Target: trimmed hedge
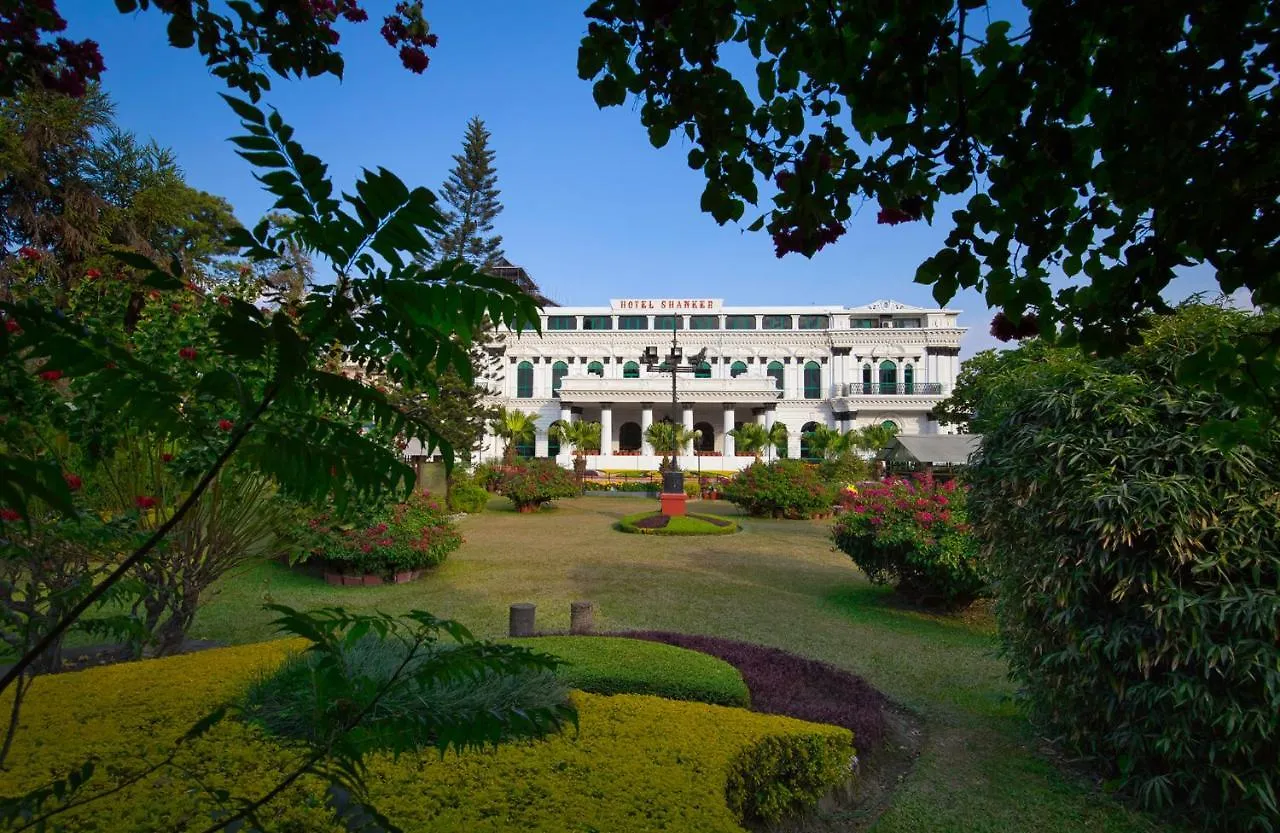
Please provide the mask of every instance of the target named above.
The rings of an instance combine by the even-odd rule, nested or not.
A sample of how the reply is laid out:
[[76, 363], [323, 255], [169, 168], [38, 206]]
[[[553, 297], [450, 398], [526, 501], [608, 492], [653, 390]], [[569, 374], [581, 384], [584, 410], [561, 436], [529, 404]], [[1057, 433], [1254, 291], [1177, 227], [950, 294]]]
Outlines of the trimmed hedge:
[[660, 510], [650, 510], [622, 517], [617, 527], [623, 532], [640, 534], [677, 536], [684, 535], [713, 535], [732, 534], [740, 530], [738, 524], [730, 519], [715, 515], [695, 514], [671, 517], [664, 526], [646, 527], [643, 522], [662, 516]]
[[[604, 696], [575, 692], [581, 728], [540, 742], [510, 744], [488, 751], [441, 757], [435, 752], [369, 756], [367, 779], [374, 804], [397, 825], [413, 831], [583, 830], [741, 833], [744, 819], [775, 819], [782, 813], [808, 804], [850, 777], [851, 734], [845, 729], [700, 703], [679, 702], [641, 695]], [[272, 669], [298, 641], [243, 646], [62, 674], [40, 681], [40, 696], [26, 703], [8, 770], [0, 774], [0, 792], [10, 796], [46, 783], [81, 763], [89, 753], [99, 757], [97, 773], [79, 797], [105, 791], [148, 759], [160, 758], [191, 725], [217, 703], [235, 698], [253, 675]], [[70, 831], [144, 831], [204, 829], [216, 805], [186, 776], [166, 770], [112, 796], [61, 816], [58, 820]], [[211, 788], [254, 798], [298, 762], [301, 749], [274, 741], [256, 727], [228, 718], [182, 750], [176, 762]], [[340, 831], [324, 807], [322, 781], [303, 777], [261, 812], [264, 831]]]
[[726, 484], [722, 492], [724, 499], [738, 505], [750, 516], [798, 519], [805, 519], [829, 513], [835, 500], [835, 491], [821, 481], [814, 466], [795, 460], [784, 460], [768, 464], [753, 463]]
[[751, 703], [748, 688], [741, 674], [731, 664], [704, 653], [638, 639], [589, 636], [548, 636], [505, 641], [559, 657], [569, 663], [557, 669], [556, 676], [568, 687], [599, 694], [649, 694], [677, 700], [689, 700], [721, 705], [746, 707]]
[[678, 646], [722, 659], [740, 672], [750, 693], [752, 709], [757, 712], [784, 715], [804, 720], [840, 726], [852, 731], [860, 749], [872, 752], [883, 743], [886, 731], [884, 712], [888, 702], [884, 695], [860, 677], [829, 664], [770, 647], [717, 637], [658, 631], [624, 632], [624, 636]]

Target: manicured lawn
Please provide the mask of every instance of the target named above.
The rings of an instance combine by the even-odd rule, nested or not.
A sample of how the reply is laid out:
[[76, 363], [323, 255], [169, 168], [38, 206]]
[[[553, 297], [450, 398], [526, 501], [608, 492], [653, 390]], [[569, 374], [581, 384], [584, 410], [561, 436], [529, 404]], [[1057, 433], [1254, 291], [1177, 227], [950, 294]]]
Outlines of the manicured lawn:
[[[587, 497], [559, 502], [556, 508], [533, 515], [514, 514], [505, 500], [494, 500], [488, 513], [461, 521], [466, 543], [438, 570], [412, 585], [336, 589], [275, 564], [262, 564], [224, 583], [219, 596], [202, 611], [193, 635], [235, 643], [270, 637], [270, 615], [259, 608], [265, 599], [302, 607], [340, 604], [346, 608], [396, 612], [418, 607], [461, 620], [480, 636], [504, 636], [510, 602], [536, 602], [540, 630], [567, 630], [571, 600], [595, 600], [599, 628], [611, 630], [665, 630], [708, 634], [767, 644], [823, 660], [859, 674], [923, 718], [926, 735], [921, 756], [873, 830], [887, 833], [926, 831], [1144, 831], [1162, 828], [1052, 765], [1012, 705], [990, 618], [979, 612], [957, 617], [932, 616], [896, 608], [881, 589], [871, 587], [843, 554], [832, 550], [826, 533], [831, 521], [742, 520], [743, 532], [732, 536], [664, 537], [619, 534], [610, 528], [622, 517], [656, 506], [652, 498]], [[731, 504], [694, 502], [690, 509], [738, 518]]]

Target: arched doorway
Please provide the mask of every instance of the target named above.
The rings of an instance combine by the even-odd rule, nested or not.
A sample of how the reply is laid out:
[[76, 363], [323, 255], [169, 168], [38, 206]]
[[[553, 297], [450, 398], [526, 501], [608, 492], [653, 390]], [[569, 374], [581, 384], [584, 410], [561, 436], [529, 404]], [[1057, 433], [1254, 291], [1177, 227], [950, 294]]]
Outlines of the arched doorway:
[[908, 364], [904, 368], [904, 393], [909, 394], [914, 394], [914, 369], [912, 365]]
[[800, 448], [800, 455], [801, 459], [809, 462], [816, 462], [820, 459], [814, 452], [811, 447], [810, 440], [811, 435], [818, 427], [818, 423], [813, 420], [804, 424], [801, 429]]
[[715, 432], [713, 426], [707, 422], [698, 422], [694, 424], [694, 429], [701, 432], [701, 434], [695, 446], [695, 451], [704, 453], [713, 452], [715, 448]]
[[893, 361], [885, 360], [879, 364], [879, 392], [881, 395], [897, 393], [897, 366]]
[[637, 452], [641, 449], [642, 441], [642, 434], [640, 425], [635, 422], [625, 422], [619, 428], [618, 436], [619, 447], [619, 451], [624, 452]]
[[767, 369], [767, 375], [771, 378], [775, 380], [775, 384], [778, 390], [782, 390], [784, 385], [783, 378], [784, 372], [782, 362], [774, 361], [768, 364]]
[[564, 423], [562, 420], [556, 420], [548, 427], [548, 456], [553, 458], [558, 456], [561, 450], [561, 444], [556, 428]]
[[810, 361], [805, 364], [803, 370], [803, 380], [804, 398], [809, 399], [816, 399], [821, 398], [822, 389], [821, 380], [821, 366], [816, 362]]
[[553, 395], [558, 395], [563, 378], [568, 374], [568, 365], [563, 361], [556, 361], [552, 367], [552, 391]]
[[534, 373], [532, 363], [525, 361], [521, 361], [517, 367], [517, 398], [532, 398], [533, 394], [533, 377]]

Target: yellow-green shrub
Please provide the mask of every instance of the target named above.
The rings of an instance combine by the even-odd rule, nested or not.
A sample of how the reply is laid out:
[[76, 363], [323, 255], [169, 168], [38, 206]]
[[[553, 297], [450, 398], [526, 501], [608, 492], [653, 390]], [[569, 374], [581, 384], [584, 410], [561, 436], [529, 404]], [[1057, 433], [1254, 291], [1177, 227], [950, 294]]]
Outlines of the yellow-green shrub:
[[[512, 744], [484, 752], [440, 757], [434, 753], [370, 757], [368, 778], [374, 803], [392, 820], [409, 831], [449, 831], [740, 831], [740, 818], [775, 816], [781, 809], [812, 798], [847, 778], [852, 749], [850, 733], [843, 729], [730, 708], [637, 695], [603, 696], [574, 692], [581, 728], [542, 742]], [[10, 758], [12, 769], [0, 774], [0, 792], [10, 796], [59, 777], [91, 755], [99, 757], [98, 773], [88, 790], [102, 790], [168, 752], [176, 738], [215, 703], [235, 697], [252, 675], [275, 665], [298, 641], [258, 644], [43, 678], [22, 711], [22, 726]], [[299, 759], [301, 749], [272, 740], [253, 727], [228, 719], [182, 752], [178, 761], [208, 787], [248, 798], [260, 795]], [[61, 817], [69, 831], [167, 830], [208, 826], [212, 801], [185, 776], [165, 771], [109, 798]], [[268, 809], [263, 818], [269, 831], [338, 831], [323, 806], [323, 785], [316, 779], [302, 779]]]

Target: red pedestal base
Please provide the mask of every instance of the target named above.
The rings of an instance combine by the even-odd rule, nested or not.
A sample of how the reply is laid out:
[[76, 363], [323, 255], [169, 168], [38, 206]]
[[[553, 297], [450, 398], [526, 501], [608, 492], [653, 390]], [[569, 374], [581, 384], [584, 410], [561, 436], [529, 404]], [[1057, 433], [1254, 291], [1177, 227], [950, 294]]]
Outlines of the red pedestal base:
[[687, 494], [681, 493], [660, 493], [661, 514], [671, 517], [686, 515]]

